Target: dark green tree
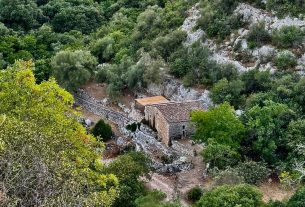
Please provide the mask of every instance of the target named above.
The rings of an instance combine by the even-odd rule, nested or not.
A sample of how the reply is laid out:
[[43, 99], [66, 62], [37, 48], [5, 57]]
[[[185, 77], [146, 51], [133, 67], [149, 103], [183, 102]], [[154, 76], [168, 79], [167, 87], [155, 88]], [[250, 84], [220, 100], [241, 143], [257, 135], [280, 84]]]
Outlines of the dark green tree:
[[97, 61], [95, 57], [91, 55], [89, 51], [76, 50], [78, 51], [62, 51], [56, 54], [52, 60], [51, 65], [53, 70], [53, 74], [56, 78], [60, 85], [70, 91], [76, 90], [81, 86], [87, 82], [92, 76], [95, 69], [97, 65]]
[[111, 126], [109, 124], [105, 123], [105, 121], [101, 119], [101, 120], [98, 121], [92, 130], [92, 134], [96, 137], [102, 141], [106, 142], [107, 141], [111, 139], [113, 134]]

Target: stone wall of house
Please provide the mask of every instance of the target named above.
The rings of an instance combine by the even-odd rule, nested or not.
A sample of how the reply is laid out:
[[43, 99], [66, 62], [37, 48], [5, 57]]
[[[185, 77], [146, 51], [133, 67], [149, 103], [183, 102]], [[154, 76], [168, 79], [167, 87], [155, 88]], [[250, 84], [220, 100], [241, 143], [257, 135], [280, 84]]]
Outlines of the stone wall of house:
[[172, 139], [180, 139], [184, 137], [189, 137], [193, 132], [193, 130], [190, 123], [188, 122], [176, 122], [174, 123], [169, 123], [169, 137]]
[[160, 141], [167, 145], [170, 145], [169, 132], [169, 126], [167, 121], [160, 111], [155, 107], [153, 106], [146, 106], [145, 111], [145, 118], [149, 123], [150, 126], [154, 128], [158, 131], [158, 136]]

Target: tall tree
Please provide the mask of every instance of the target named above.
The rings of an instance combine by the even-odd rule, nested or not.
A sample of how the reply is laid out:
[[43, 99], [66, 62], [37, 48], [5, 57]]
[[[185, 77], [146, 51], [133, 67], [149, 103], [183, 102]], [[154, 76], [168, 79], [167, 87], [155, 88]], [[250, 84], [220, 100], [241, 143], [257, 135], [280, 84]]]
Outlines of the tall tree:
[[90, 54], [90, 52], [86, 51], [79, 50], [77, 51], [62, 51], [56, 54], [51, 63], [53, 69], [53, 73], [60, 85], [70, 91], [73, 91], [77, 89], [82, 85], [86, 83], [92, 76], [95, 69], [97, 65], [97, 61], [95, 57]]
[[76, 120], [77, 113], [73, 109], [73, 97], [57, 85], [54, 79], [37, 85], [31, 68], [32, 62], [17, 62], [13, 67], [0, 72], [0, 115], [0, 191], [5, 195], [4, 206], [110, 206], [117, 195], [118, 179], [112, 174], [103, 173], [103, 168], [100, 158], [103, 147], [92, 137], [86, 134], [86, 130]]

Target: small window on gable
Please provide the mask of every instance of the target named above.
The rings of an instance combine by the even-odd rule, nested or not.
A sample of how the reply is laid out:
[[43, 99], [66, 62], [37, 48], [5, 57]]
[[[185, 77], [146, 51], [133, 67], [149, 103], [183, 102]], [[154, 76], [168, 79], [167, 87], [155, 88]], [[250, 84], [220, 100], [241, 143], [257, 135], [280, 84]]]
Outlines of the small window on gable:
[[185, 125], [183, 125], [182, 128], [185, 129]]

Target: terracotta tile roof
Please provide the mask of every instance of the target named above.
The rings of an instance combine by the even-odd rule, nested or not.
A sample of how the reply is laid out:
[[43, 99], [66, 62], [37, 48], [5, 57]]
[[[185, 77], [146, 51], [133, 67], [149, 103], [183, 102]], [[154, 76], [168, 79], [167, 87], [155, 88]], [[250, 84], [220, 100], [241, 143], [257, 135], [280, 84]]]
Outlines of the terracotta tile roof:
[[190, 119], [190, 113], [195, 110], [203, 110], [205, 109], [203, 103], [200, 101], [186, 101], [184, 102], [171, 102], [163, 104], [157, 104], [152, 106], [156, 107], [160, 111], [168, 122], [178, 122], [189, 121]]
[[154, 97], [150, 97], [138, 99], [135, 100], [136, 102], [143, 106], [156, 104], [167, 103], [169, 102], [165, 97], [161, 96], [152, 96]]

